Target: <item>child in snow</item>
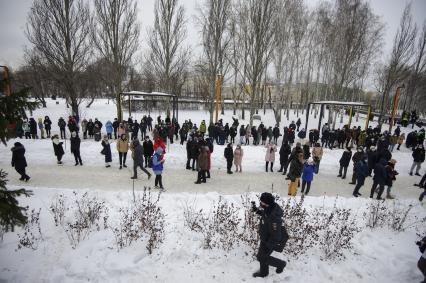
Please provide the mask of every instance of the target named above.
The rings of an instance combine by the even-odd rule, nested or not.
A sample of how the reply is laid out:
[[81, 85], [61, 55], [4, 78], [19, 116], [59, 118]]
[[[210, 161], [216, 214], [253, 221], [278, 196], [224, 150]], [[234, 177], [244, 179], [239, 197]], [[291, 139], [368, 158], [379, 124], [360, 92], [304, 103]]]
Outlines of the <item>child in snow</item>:
[[107, 135], [104, 135], [102, 142], [102, 144], [101, 142], [103, 148], [101, 152], [105, 157], [105, 167], [108, 168], [112, 166], [108, 163], [112, 162], [112, 157], [110, 143]]
[[243, 149], [241, 148], [241, 144], [238, 144], [236, 147], [235, 151], [234, 149], [234, 164], [236, 168], [235, 172], [242, 172], [241, 163], [242, 165]]
[[162, 183], [162, 179], [163, 165], [165, 161], [163, 157], [163, 149], [162, 147], [158, 147], [155, 151], [155, 152], [152, 158], [153, 167], [152, 168], [155, 175], [156, 175], [155, 180], [155, 188], [159, 189], [164, 190], [163, 184]]
[[111, 121], [108, 120], [105, 125], [106, 130], [108, 138], [108, 139], [112, 139], [113, 126]]
[[27, 162], [26, 161], [25, 154], [25, 150], [24, 146], [20, 143], [19, 142], [15, 142], [14, 147], [11, 148], [12, 154], [12, 160], [11, 164], [15, 169], [21, 176], [20, 180], [22, 181], [24, 180], [27, 182], [30, 178], [26, 173]]
[[51, 139], [53, 144], [54, 152], [57, 158], [57, 163], [58, 165], [62, 165], [62, 161], [61, 161], [63, 154], [64, 156], [64, 151], [62, 145], [64, 143], [59, 141], [59, 137], [58, 135], [54, 135]]
[[315, 164], [312, 158], [309, 158], [305, 163], [303, 168], [302, 181], [302, 189], [301, 191], [303, 195], [304, 193], [305, 187], [306, 185], [306, 195], [309, 193], [315, 170]]

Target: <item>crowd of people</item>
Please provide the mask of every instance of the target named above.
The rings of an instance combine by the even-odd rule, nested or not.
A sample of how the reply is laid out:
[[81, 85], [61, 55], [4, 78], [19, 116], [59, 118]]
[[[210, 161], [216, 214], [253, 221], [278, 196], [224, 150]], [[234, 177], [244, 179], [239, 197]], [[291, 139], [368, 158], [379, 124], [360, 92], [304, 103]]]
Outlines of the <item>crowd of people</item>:
[[[74, 156], [76, 166], [83, 164], [80, 152], [81, 134], [83, 139], [93, 139], [101, 142], [106, 168], [111, 167], [112, 158], [111, 147], [112, 140], [116, 140], [116, 149], [119, 155], [119, 170], [126, 166], [127, 154], [130, 149], [133, 162], [133, 179], [137, 178], [138, 166], [150, 179], [151, 175], [147, 169], [151, 167], [156, 177], [155, 185], [162, 189], [162, 175], [166, 142], [172, 143], [180, 139], [180, 145], [186, 144], [187, 160], [185, 169], [197, 171], [196, 184], [206, 183], [210, 177], [211, 157], [215, 144], [225, 145], [224, 154], [228, 174], [233, 174], [233, 166], [236, 172], [241, 173], [244, 154], [243, 145], [261, 146], [265, 148], [265, 172], [274, 172], [276, 151], [279, 155], [280, 173], [287, 176], [289, 195], [295, 196], [300, 185], [302, 194], [309, 194], [314, 177], [318, 173], [325, 148], [333, 149], [335, 148], [344, 149], [340, 161], [338, 177], [345, 179], [351, 160], [353, 170], [350, 184], [354, 185], [353, 196], [358, 197], [366, 179], [374, 174], [370, 197], [377, 193], [377, 199], [381, 199], [386, 186], [387, 188], [386, 198], [392, 198], [391, 189], [398, 173], [395, 169], [397, 161], [392, 158], [392, 151], [399, 150], [404, 141], [407, 148], [412, 148], [413, 163], [409, 175], [420, 175], [421, 166], [425, 159], [424, 141], [425, 137], [425, 129], [411, 131], [406, 137], [398, 124], [393, 133], [382, 131], [379, 126], [362, 130], [360, 126], [350, 128], [347, 124], [341, 129], [334, 129], [326, 123], [320, 130], [310, 129], [308, 133], [301, 126], [301, 120], [293, 121], [281, 130], [278, 125], [266, 126], [261, 122], [258, 126], [240, 125], [238, 119], [234, 118], [231, 125], [220, 120], [207, 126], [204, 119], [198, 126], [189, 119], [180, 125], [175, 119], [157, 117], [154, 128], [152, 116], [146, 115], [139, 121], [131, 117], [120, 122], [116, 117], [112, 123], [109, 119], [104, 124], [96, 118], [79, 120], [78, 117], [69, 116], [67, 121], [61, 117], [57, 123], [60, 134], [51, 134], [52, 122], [48, 115], [36, 122], [34, 117], [17, 124], [16, 137], [28, 139], [51, 138], [58, 165], [62, 165], [62, 158], [65, 153], [61, 139], [67, 139], [67, 129], [70, 134], [71, 152]], [[24, 149], [22, 143], [17, 143], [13, 149], [14, 160], [22, 160]], [[29, 180], [19, 161], [11, 163], [17, 164], [22, 180]], [[404, 122], [407, 115], [403, 112], [401, 126], [408, 126]], [[278, 149], [278, 139], [282, 137], [281, 145]], [[295, 143], [296, 135], [301, 142]], [[410, 117], [417, 117], [414, 111]], [[152, 131], [153, 140], [149, 139]]]

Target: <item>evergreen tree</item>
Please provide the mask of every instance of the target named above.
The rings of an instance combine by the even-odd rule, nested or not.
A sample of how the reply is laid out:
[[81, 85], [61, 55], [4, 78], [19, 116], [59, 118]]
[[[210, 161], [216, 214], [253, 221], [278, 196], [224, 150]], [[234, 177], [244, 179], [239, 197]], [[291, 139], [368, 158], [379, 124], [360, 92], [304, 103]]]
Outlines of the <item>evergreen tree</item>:
[[15, 226], [21, 226], [27, 223], [27, 217], [25, 213], [28, 207], [19, 206], [19, 203], [16, 199], [16, 197], [23, 196], [29, 197], [33, 192], [28, 190], [23, 189], [13, 190], [7, 190], [6, 185], [8, 180], [6, 179], [7, 173], [0, 169], [0, 227], [4, 232], [13, 231]]
[[[30, 101], [29, 92], [28, 88], [23, 89], [8, 96], [4, 94], [4, 89], [11, 81], [4, 80], [0, 80], [0, 140], [6, 147], [6, 142], [9, 138], [7, 130], [7, 126], [10, 124], [14, 124], [26, 117], [26, 111], [34, 111], [39, 105], [39, 103]], [[24, 189], [12, 190], [7, 190], [6, 185], [8, 180], [6, 179], [7, 173], [0, 169], [0, 236], [4, 232], [13, 231], [15, 227], [24, 225], [27, 221], [27, 217], [25, 214], [27, 207], [19, 206], [19, 203], [16, 198], [20, 196], [28, 196], [32, 195], [32, 192]]]

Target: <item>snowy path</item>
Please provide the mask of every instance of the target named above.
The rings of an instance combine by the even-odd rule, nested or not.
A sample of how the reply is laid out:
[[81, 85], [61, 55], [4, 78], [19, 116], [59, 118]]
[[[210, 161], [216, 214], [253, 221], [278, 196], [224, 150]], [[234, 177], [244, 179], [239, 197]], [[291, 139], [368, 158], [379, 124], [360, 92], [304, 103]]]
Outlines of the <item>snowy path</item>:
[[[131, 166], [122, 170], [113, 167], [109, 168], [89, 166], [75, 166], [40, 165], [28, 167], [28, 174], [33, 177], [27, 184], [18, 180], [19, 175], [9, 166], [0, 162], [0, 167], [4, 167], [9, 174], [9, 185], [35, 187], [70, 189], [86, 189], [116, 191], [126, 191], [132, 189], [132, 170]], [[182, 192], [197, 193], [216, 192], [224, 194], [237, 194], [249, 191], [254, 192], [270, 191], [273, 185], [273, 190], [283, 196], [287, 195], [287, 185], [289, 181], [280, 173], [252, 172], [235, 173], [231, 175], [226, 174], [225, 170], [218, 169], [211, 172], [212, 178], [207, 180], [207, 184], [195, 185], [196, 172], [183, 169], [166, 169], [163, 175], [163, 183], [168, 192]], [[323, 174], [316, 175], [309, 195], [314, 196], [323, 196], [321, 195], [352, 197], [353, 185], [348, 184], [352, 173], [348, 173], [348, 178], [343, 180], [327, 173]], [[420, 177], [399, 176], [392, 192], [399, 198], [410, 199], [418, 198], [420, 192], [419, 188], [413, 186], [414, 182], [418, 182]], [[154, 186], [154, 178], [148, 181], [146, 175], [138, 169], [139, 179], [134, 182], [136, 190], [141, 189], [145, 186]], [[361, 190], [363, 197], [368, 197], [372, 183], [372, 179], [368, 178], [365, 185]]]

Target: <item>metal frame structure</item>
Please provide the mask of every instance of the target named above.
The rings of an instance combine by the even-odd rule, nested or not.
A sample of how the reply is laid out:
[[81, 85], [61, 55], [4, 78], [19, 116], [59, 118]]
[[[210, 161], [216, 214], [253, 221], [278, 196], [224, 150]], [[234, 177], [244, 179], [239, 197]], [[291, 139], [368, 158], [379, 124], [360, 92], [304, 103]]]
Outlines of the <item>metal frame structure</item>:
[[319, 132], [321, 129], [321, 124], [324, 113], [324, 106], [327, 105], [349, 106], [350, 106], [350, 116], [348, 125], [351, 126], [352, 119], [353, 107], [368, 107], [367, 119], [366, 120], [365, 129], [367, 129], [369, 124], [369, 119], [371, 112], [371, 105], [360, 102], [350, 102], [328, 101], [317, 101], [319, 102], [314, 102], [308, 103], [306, 111], [307, 111], [306, 118], [305, 128], [308, 129], [309, 115], [311, 104], [314, 105], [321, 105], [320, 111], [320, 115], [319, 119], [318, 128]]
[[119, 110], [118, 117], [119, 121], [123, 120], [122, 119], [122, 100], [123, 96], [128, 96], [128, 106], [129, 116], [131, 116], [131, 98], [132, 96], [153, 97], [165, 97], [172, 98], [172, 109], [173, 107], [172, 119], [174, 119], [178, 120], [178, 105], [179, 99], [177, 95], [164, 93], [157, 92], [153, 92], [149, 93], [140, 91], [132, 91], [128, 92], [122, 92], [119, 94], [120, 98], [120, 103], [119, 107], [120, 111]]

